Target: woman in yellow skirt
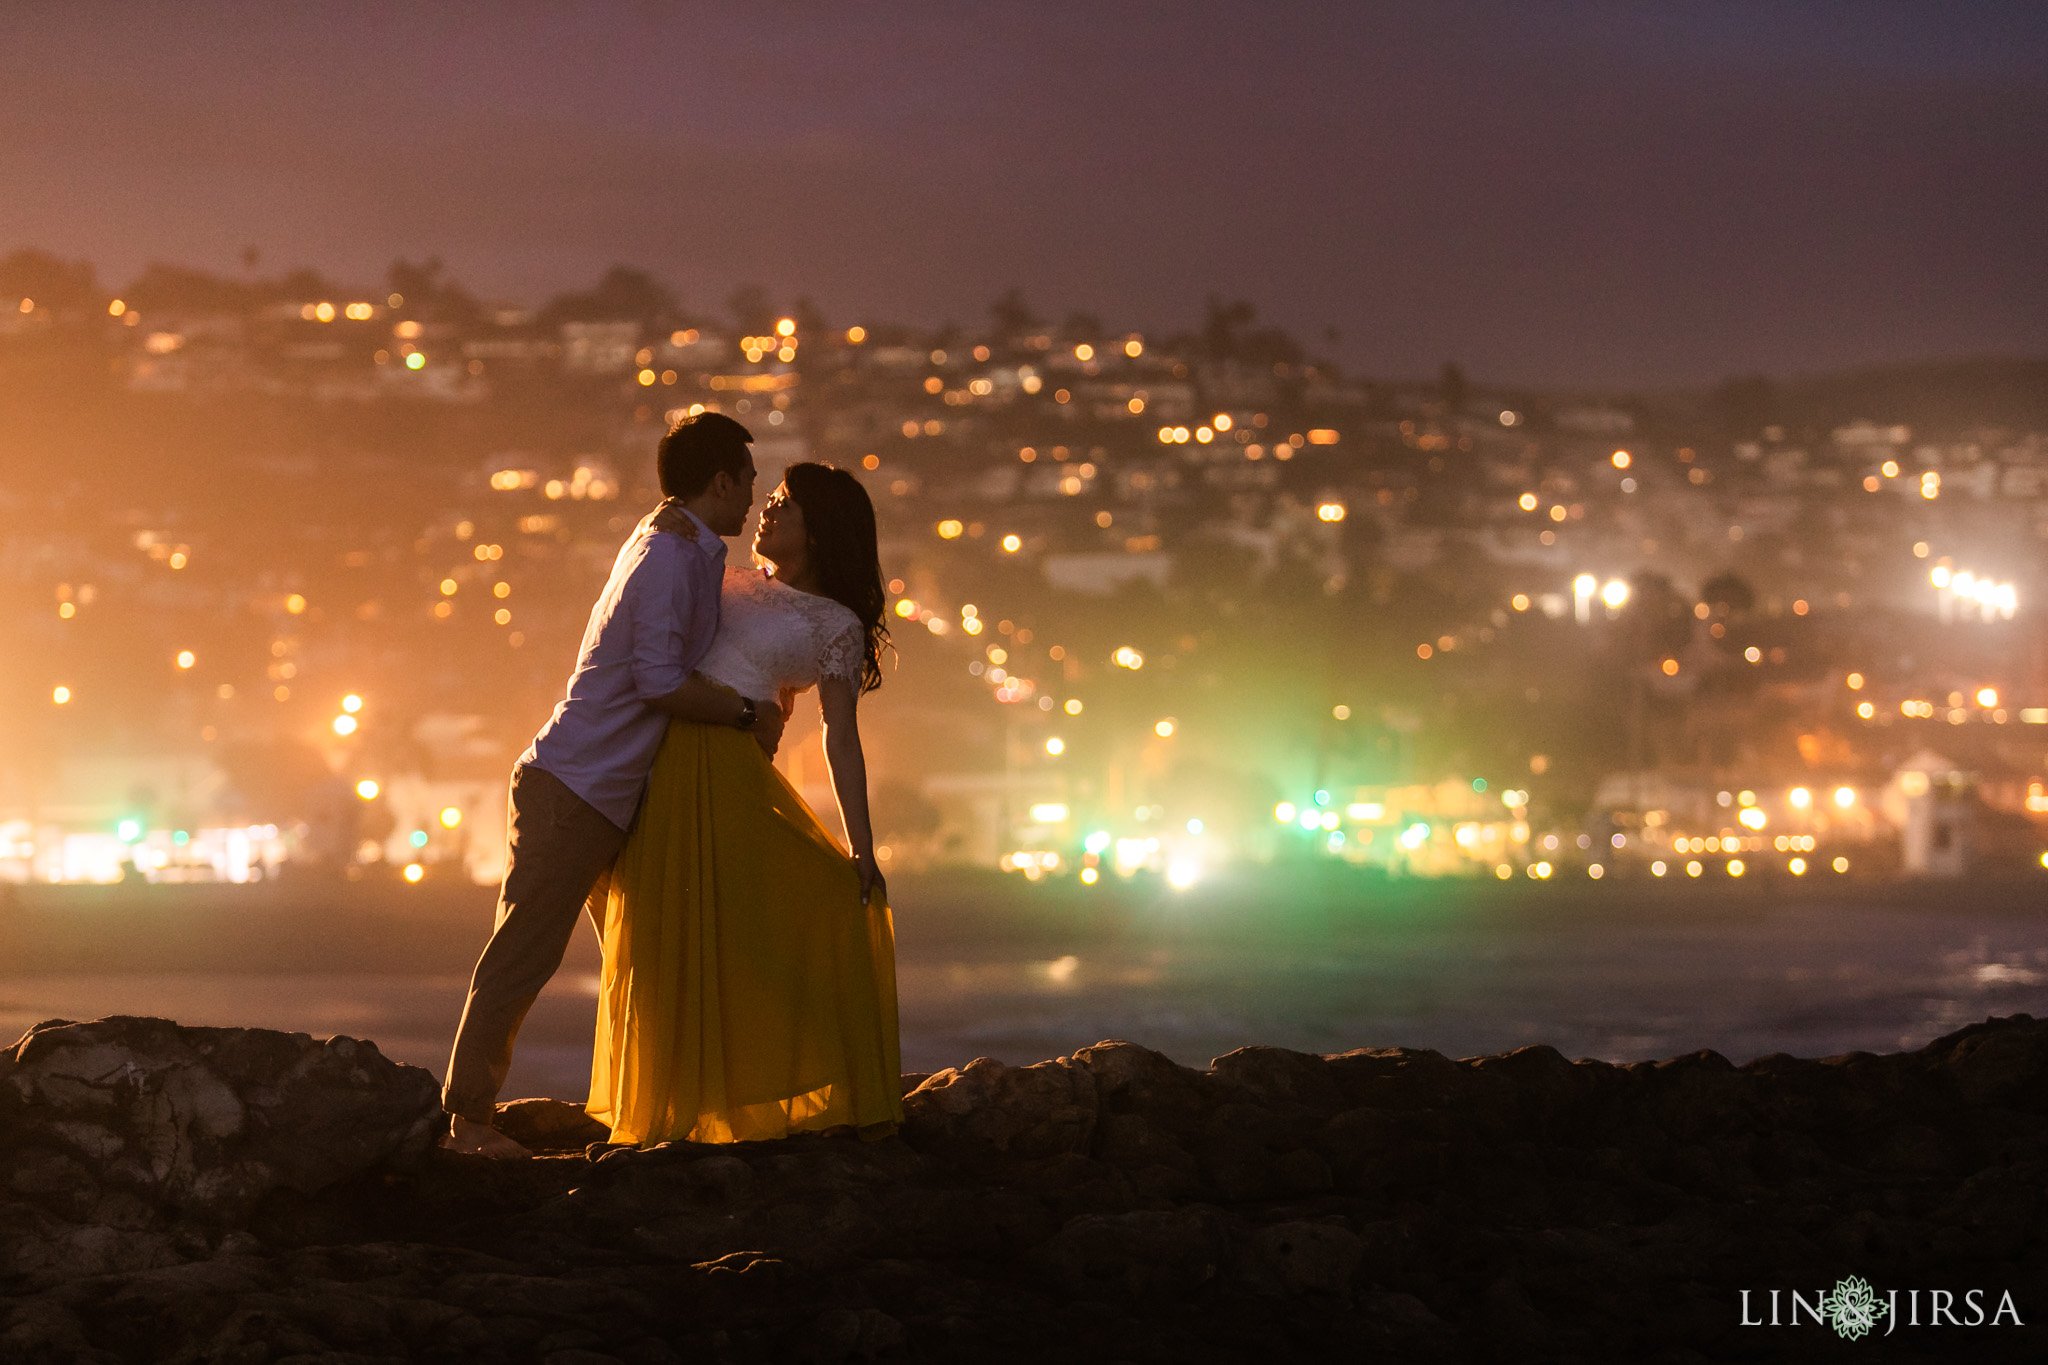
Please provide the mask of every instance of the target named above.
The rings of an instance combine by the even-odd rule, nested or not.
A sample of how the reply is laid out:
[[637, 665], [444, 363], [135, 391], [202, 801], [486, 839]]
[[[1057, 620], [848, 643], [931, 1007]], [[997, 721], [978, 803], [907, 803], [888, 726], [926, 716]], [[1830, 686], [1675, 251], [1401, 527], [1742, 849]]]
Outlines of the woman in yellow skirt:
[[697, 673], [746, 697], [793, 696], [816, 684], [825, 728], [825, 748], [847, 841], [841, 846], [745, 731], [672, 719], [652, 769], [643, 806], [614, 869], [605, 920], [595, 1052], [587, 1113], [611, 1126], [615, 1144], [747, 1141], [848, 1125], [864, 1139], [886, 1137], [902, 1122], [893, 924], [874, 850], [856, 708], [859, 696], [880, 684], [879, 651], [886, 638], [873, 506], [855, 477], [830, 465], [794, 464], [763, 511], [753, 551], [771, 570], [728, 568], [722, 586], [718, 632]]

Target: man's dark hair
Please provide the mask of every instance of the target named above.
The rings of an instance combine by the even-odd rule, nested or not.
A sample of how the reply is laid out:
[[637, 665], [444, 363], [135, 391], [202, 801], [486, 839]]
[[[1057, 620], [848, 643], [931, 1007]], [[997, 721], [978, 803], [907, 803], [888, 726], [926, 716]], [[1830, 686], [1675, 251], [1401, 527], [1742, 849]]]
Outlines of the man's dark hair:
[[754, 439], [748, 429], [728, 416], [709, 411], [681, 418], [662, 439], [657, 453], [657, 470], [661, 491], [667, 496], [686, 499], [694, 497], [706, 490], [715, 474], [722, 471], [737, 479], [743, 475], [748, 445]]

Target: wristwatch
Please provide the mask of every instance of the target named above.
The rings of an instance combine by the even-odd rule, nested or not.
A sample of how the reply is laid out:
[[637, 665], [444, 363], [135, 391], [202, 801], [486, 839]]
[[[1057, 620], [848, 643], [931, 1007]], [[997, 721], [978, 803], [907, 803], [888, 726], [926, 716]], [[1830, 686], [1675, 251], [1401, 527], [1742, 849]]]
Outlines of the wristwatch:
[[752, 698], [743, 697], [741, 713], [737, 723], [738, 728], [751, 729], [757, 719], [757, 709]]

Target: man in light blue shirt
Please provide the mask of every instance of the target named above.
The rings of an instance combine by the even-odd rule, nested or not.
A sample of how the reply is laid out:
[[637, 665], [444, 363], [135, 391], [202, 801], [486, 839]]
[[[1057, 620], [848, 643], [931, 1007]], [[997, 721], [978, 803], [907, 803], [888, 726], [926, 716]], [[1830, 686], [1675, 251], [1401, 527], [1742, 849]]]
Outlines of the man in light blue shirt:
[[687, 505], [680, 508], [694, 539], [659, 531], [650, 517], [620, 550], [605, 588], [593, 608], [566, 694], [518, 762], [547, 770], [622, 830], [629, 828], [670, 717], [655, 704], [678, 689], [708, 649], [717, 623], [720, 585], [728, 547]]
[[476, 966], [442, 1091], [451, 1129], [444, 1146], [493, 1158], [529, 1156], [525, 1148], [494, 1128], [495, 1104], [510, 1064], [514, 1038], [538, 992], [558, 968], [580, 912], [585, 906], [600, 930], [611, 865], [624, 844], [670, 716], [746, 727], [772, 756], [784, 716], [775, 699], [740, 699], [690, 674], [715, 634], [726, 547], [720, 537], [739, 533], [751, 504], [755, 474], [746, 428], [729, 418], [710, 412], [683, 420], [663, 439], [656, 462], [666, 503], [642, 521], [619, 554], [589, 620], [566, 694], [512, 771], [507, 862], [493, 933]]

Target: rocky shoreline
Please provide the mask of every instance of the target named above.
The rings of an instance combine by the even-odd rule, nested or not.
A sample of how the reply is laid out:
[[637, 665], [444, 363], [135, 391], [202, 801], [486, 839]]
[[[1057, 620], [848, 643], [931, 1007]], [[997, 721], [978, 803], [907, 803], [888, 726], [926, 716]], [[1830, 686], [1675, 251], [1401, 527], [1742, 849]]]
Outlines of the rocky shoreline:
[[[387, 1060], [368, 1042], [127, 1018], [41, 1024], [0, 1057], [0, 1361], [15, 1362], [525, 1362], [648, 1365], [679, 1361], [1657, 1361], [2043, 1358], [2048, 1280], [2048, 1023], [2020, 1015], [1971, 1026], [1910, 1053], [1730, 1063], [1712, 1052], [1625, 1066], [1569, 1061], [1544, 1046], [1462, 1061], [1396, 1047], [1322, 1056], [1248, 1046], [1196, 1070], [1120, 1040], [1019, 1069], [989, 1059], [905, 1081], [907, 1124], [878, 1143], [824, 1133], [765, 1143], [617, 1148], [573, 1105], [527, 1100], [503, 1108], [503, 1123], [545, 1153], [530, 1163], [491, 1163], [434, 1149], [439, 1106], [432, 1076]], [[1772, 1290], [1815, 1297], [1850, 1275], [1912, 1299], [1922, 1322], [1852, 1341], [1825, 1324], [1768, 1325]], [[1976, 1288], [1988, 1316], [2008, 1293], [2018, 1319], [1968, 1325], [1964, 1292]], [[1926, 1292], [1953, 1291], [1955, 1324], [1924, 1322]]]

